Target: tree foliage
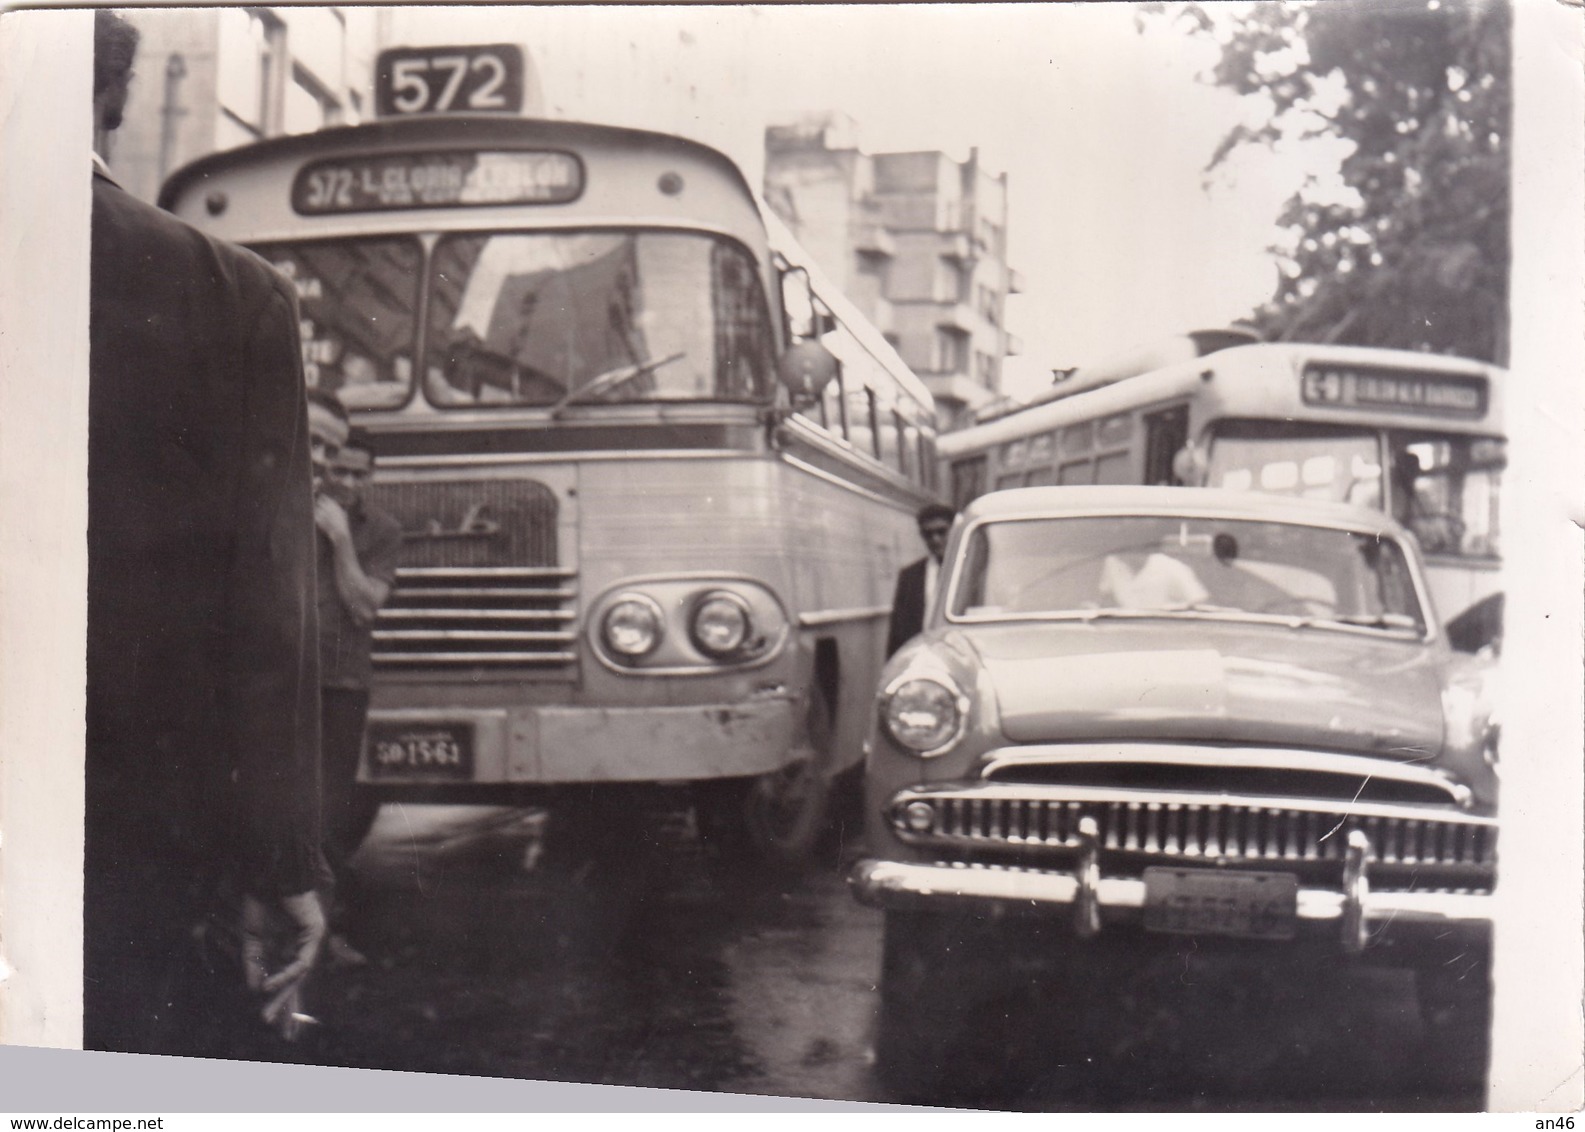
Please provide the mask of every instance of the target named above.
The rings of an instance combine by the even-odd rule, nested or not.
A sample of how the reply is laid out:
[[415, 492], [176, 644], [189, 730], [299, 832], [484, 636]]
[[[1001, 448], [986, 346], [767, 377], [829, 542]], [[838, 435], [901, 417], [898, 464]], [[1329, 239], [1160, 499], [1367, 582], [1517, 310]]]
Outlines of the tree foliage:
[[1184, 22], [1195, 34], [1214, 36], [1222, 51], [1209, 79], [1237, 93], [1265, 101], [1267, 112], [1228, 134], [1209, 162], [1213, 169], [1243, 147], [1332, 135], [1353, 143], [1340, 174], [1353, 194], [1319, 194], [1310, 185], [1289, 200], [1278, 221], [1293, 237], [1290, 247], [1275, 249], [1283, 264], [1275, 295], [1251, 317], [1267, 338], [1410, 348], [1505, 362], [1509, 248], [1511, 77], [1511, 8], [1502, 0], [1320, 0], [1302, 3], [1258, 2], [1229, 20], [1196, 4], [1147, 5], [1158, 14]]

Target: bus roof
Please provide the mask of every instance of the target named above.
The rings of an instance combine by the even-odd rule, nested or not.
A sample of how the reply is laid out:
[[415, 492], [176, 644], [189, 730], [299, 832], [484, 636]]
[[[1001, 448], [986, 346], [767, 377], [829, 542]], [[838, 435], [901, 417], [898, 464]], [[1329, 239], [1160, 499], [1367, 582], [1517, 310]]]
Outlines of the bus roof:
[[[1307, 362], [1323, 361], [1343, 366], [1436, 373], [1488, 379], [1490, 394], [1487, 413], [1480, 420], [1451, 420], [1401, 413], [1384, 407], [1375, 413], [1377, 419], [1391, 418], [1394, 427], [1424, 427], [1497, 434], [1501, 432], [1501, 386], [1505, 371], [1491, 364], [1453, 356], [1382, 348], [1286, 342], [1239, 345], [1142, 373], [1121, 374], [1093, 383], [1085, 382], [1083, 371], [1076, 372], [1071, 389], [1061, 386], [1047, 398], [977, 425], [942, 435], [938, 450], [948, 459], [1081, 420], [1191, 394], [1195, 389], [1213, 384], [1219, 376], [1240, 372], [1297, 378]], [[1338, 421], [1340, 412], [1364, 420], [1361, 411], [1318, 409], [1315, 415]], [[1293, 384], [1292, 400], [1298, 403], [1297, 383]], [[1281, 396], [1283, 390], [1271, 389], [1273, 396]]]
[[[356, 230], [487, 227], [495, 216], [510, 214], [516, 226], [527, 213], [559, 225], [638, 218], [645, 222], [716, 228], [758, 249], [760, 226], [752, 189], [735, 163], [717, 150], [682, 137], [632, 128], [567, 121], [466, 114], [380, 121], [267, 140], [208, 155], [177, 170], [167, 180], [159, 195], [159, 205], [225, 238], [242, 241], [299, 238]], [[440, 152], [456, 150], [558, 150], [575, 153], [587, 168], [577, 199], [561, 202], [440, 208], [412, 208], [306, 216], [292, 211], [289, 188], [296, 174], [310, 162], [348, 156]], [[217, 212], [204, 190], [222, 189], [229, 201]], [[664, 185], [659, 182], [666, 172], [678, 174]]]

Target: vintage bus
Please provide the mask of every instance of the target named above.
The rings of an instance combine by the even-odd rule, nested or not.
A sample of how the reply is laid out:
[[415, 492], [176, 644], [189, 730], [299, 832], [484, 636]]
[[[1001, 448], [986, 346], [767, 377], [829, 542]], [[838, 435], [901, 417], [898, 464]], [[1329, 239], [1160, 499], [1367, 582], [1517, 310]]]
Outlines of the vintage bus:
[[989, 490], [1040, 484], [1193, 484], [1362, 503], [1386, 510], [1415, 532], [1425, 554], [1433, 598], [1444, 620], [1490, 603], [1499, 592], [1499, 483], [1506, 456], [1502, 419], [1503, 370], [1473, 361], [1414, 352], [1294, 343], [1261, 343], [1240, 332], [1208, 330], [1059, 381], [1049, 399], [942, 437], [939, 445], [957, 505]]
[[465, 114], [397, 119], [272, 140], [209, 156], [173, 174], [161, 204], [206, 231], [253, 248], [293, 280], [300, 298], [307, 381], [337, 393], [377, 449], [373, 500], [400, 520], [407, 538], [395, 588], [374, 629], [375, 680], [361, 781], [383, 799], [566, 804], [596, 796], [631, 798], [633, 784], [688, 784], [701, 830], [766, 863], [806, 859], [837, 790], [857, 767], [897, 567], [920, 552], [913, 514], [937, 495], [932, 397], [881, 336], [828, 284], [760, 205], [738, 168], [718, 151], [672, 135], [577, 123]]

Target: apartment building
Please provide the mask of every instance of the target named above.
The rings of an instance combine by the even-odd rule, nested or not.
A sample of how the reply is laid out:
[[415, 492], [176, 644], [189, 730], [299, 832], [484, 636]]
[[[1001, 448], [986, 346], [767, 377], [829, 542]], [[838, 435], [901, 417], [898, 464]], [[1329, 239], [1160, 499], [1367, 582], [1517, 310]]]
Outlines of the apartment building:
[[999, 397], [1003, 358], [1022, 349], [1005, 325], [1006, 299], [1021, 289], [1020, 277], [1007, 263], [1007, 176], [987, 173], [974, 149], [962, 163], [941, 152], [866, 154], [858, 147], [855, 124], [843, 115], [831, 114], [767, 129], [764, 186], [766, 201], [849, 297], [882, 332], [935, 395], [942, 428], [972, 424], [974, 411]]
[[164, 178], [177, 167], [206, 154], [272, 136], [310, 132], [331, 125], [357, 123], [372, 115], [373, 62], [378, 49], [380, 13], [360, 7], [282, 7], [157, 9], [132, 7], [120, 11], [141, 33], [132, 88], [122, 127], [108, 136], [95, 136], [95, 145], [123, 187], [143, 199], [153, 201]]

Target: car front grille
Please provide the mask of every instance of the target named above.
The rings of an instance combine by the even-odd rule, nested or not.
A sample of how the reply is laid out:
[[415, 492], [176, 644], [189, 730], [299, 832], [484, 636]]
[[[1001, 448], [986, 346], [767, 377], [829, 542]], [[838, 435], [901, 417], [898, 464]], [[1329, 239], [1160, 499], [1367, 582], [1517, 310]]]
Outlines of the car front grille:
[[513, 666], [569, 672], [576, 663], [576, 572], [558, 566], [556, 495], [535, 480], [489, 480], [485, 481], [394, 481], [370, 485], [370, 500], [397, 518], [405, 532], [402, 556], [390, 599], [380, 612], [373, 633], [373, 661], [382, 670], [498, 668]]
[[922, 787], [900, 793], [889, 808], [893, 827], [902, 840], [959, 859], [1022, 859], [1072, 853], [1082, 819], [1095, 820], [1103, 867], [1114, 873], [1133, 874], [1148, 866], [1178, 862], [1290, 868], [1303, 874], [1324, 875], [1342, 867], [1349, 834], [1359, 830], [1369, 839], [1378, 875], [1385, 881], [1460, 888], [1488, 886], [1496, 868], [1496, 822], [1443, 808], [1367, 805], [1201, 795], [1174, 800], [1158, 795], [1097, 797], [1099, 790], [1031, 791], [1020, 797], [1004, 789]]

